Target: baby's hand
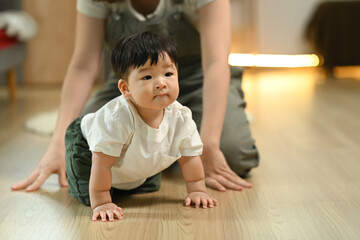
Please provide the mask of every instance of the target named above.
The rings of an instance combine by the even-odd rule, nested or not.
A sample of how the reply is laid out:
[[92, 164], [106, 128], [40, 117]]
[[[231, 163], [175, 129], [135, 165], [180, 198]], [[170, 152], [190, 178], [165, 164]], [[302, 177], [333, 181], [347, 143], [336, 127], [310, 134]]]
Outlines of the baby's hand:
[[217, 200], [211, 197], [209, 197], [207, 193], [201, 192], [191, 192], [185, 200], [185, 204], [187, 207], [191, 205], [191, 203], [194, 203], [196, 208], [199, 208], [201, 203], [204, 209], [208, 207], [212, 208], [213, 206], [217, 206], [218, 204]]
[[93, 210], [92, 220], [95, 221], [100, 217], [103, 222], [106, 222], [108, 217], [110, 222], [114, 221], [114, 216], [116, 216], [120, 221], [123, 217], [123, 213], [122, 209], [115, 204], [113, 203], [108, 203], [95, 207]]

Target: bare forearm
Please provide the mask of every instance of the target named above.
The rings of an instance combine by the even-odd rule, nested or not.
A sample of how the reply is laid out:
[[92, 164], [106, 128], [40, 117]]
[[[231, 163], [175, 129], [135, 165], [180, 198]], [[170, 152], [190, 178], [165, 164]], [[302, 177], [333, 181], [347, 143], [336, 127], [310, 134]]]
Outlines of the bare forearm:
[[96, 207], [107, 203], [111, 203], [112, 201], [110, 193], [111, 183], [111, 170], [109, 169], [105, 169], [107, 170], [92, 167], [91, 175], [90, 180], [89, 187], [90, 201], [92, 209], [96, 208]]
[[217, 0], [205, 5], [198, 9], [199, 15], [199, 30], [201, 38], [202, 60], [202, 68], [204, 73], [203, 96], [203, 108], [202, 125], [200, 133], [204, 144], [204, 151], [206, 147], [219, 148], [221, 134], [226, 108], [227, 98], [230, 79], [230, 70], [228, 64], [228, 56], [230, 52], [231, 33], [230, 10], [230, 4], [228, 0]]
[[204, 143], [204, 147], [219, 147], [222, 128], [225, 116], [230, 78], [230, 72], [229, 68], [227, 64], [216, 63], [212, 65], [214, 66], [209, 66], [206, 72], [204, 77], [203, 94], [203, 109], [202, 124], [200, 132], [202, 139]]
[[205, 192], [206, 194], [206, 190], [204, 178], [205, 177], [202, 163], [199, 156], [194, 156], [196, 157], [183, 157], [180, 159], [178, 161], [180, 165], [187, 188], [188, 193], [195, 192]]
[[206, 190], [205, 183], [204, 179], [198, 179], [200, 180], [187, 181], [186, 183], [187, 191], [188, 193], [197, 192], [202, 192], [206, 193], [207, 192]]
[[92, 190], [91, 192], [90, 190], [90, 199], [91, 207], [92, 209], [96, 208], [96, 207], [107, 203], [111, 203], [112, 201], [111, 196], [109, 190], [100, 191], [96, 191]]
[[116, 160], [116, 158], [108, 155], [106, 155], [100, 152], [93, 152], [92, 159], [92, 163], [90, 179], [89, 188], [90, 197], [90, 201], [92, 209], [96, 208], [98, 206], [108, 203], [112, 202], [111, 196], [109, 192], [112, 184], [112, 175], [111, 168]]
[[66, 129], [72, 120], [79, 116], [88, 98], [91, 91], [96, 74], [92, 72], [87, 71], [83, 69], [78, 69], [75, 67], [70, 67], [67, 73], [62, 89], [60, 105], [59, 114], [56, 126], [52, 140], [59, 144], [63, 145], [64, 143], [63, 139], [64, 139]]
[[217, 205], [217, 200], [208, 196], [205, 185], [203, 165], [199, 156], [194, 157], [183, 157], [178, 160], [180, 166], [186, 183], [188, 194], [185, 200], [185, 205], [190, 206], [193, 202], [198, 209], [202, 203], [203, 208], [212, 207]]
[[64, 144], [64, 137], [65, 131], [70, 122], [80, 114], [86, 102], [99, 71], [100, 62], [102, 51], [104, 31], [104, 20], [90, 17], [77, 12], [75, 45], [72, 57], [68, 67], [63, 85], [58, 119], [55, 131], [52, 140], [54, 142], [59, 142], [60, 144]]

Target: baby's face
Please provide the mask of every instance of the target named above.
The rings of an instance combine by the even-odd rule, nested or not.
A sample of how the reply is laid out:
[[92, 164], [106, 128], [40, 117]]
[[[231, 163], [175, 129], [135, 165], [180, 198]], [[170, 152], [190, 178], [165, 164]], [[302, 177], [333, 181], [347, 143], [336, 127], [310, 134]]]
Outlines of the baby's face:
[[163, 58], [160, 54], [157, 64], [150, 65], [150, 59], [143, 66], [131, 69], [128, 79], [128, 87], [131, 95], [130, 99], [136, 107], [148, 110], [156, 110], [163, 109], [175, 101], [179, 95], [178, 76], [178, 72], [176, 67], [167, 54], [165, 54]]

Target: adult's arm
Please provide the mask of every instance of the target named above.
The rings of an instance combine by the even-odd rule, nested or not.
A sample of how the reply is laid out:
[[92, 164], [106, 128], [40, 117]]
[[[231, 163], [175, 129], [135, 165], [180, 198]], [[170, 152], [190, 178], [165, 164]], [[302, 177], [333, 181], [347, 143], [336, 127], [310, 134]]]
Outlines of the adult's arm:
[[202, 58], [202, 66], [204, 74], [203, 93], [203, 109], [202, 124], [200, 133], [204, 146], [203, 153], [201, 157], [205, 171], [205, 180], [207, 185], [217, 190], [224, 191], [227, 189], [242, 190], [243, 187], [251, 187], [251, 185], [241, 178], [230, 169], [220, 148], [220, 139], [225, 116], [230, 79], [230, 70], [228, 64], [228, 56], [230, 52], [231, 33], [230, 6], [229, 0], [215, 0], [215, 1], [205, 5], [198, 10], [199, 18], [199, 30], [201, 38]]
[[61, 93], [61, 97], [58, 120], [48, 148], [35, 169], [28, 177], [21, 181], [12, 185], [11, 188], [15, 190], [25, 189], [29, 192], [37, 190], [52, 173], [59, 173], [59, 182], [61, 186], [67, 186], [67, 181], [65, 171], [65, 145], [64, 141], [66, 128], [75, 118], [79, 116], [90, 94], [94, 82], [98, 75], [102, 50], [104, 35], [104, 20], [87, 16], [78, 11], [77, 18], [75, 40], [75, 45], [72, 57], [66, 73]]

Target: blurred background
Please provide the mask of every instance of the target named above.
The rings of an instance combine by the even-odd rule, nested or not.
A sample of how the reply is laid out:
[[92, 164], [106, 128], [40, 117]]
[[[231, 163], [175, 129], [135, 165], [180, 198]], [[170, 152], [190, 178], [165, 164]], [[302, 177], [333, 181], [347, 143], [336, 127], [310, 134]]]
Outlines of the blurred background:
[[[230, 64], [244, 66], [260, 66], [271, 67], [264, 63], [259, 63], [259, 54], [274, 54], [278, 57], [289, 55], [310, 54], [309, 59], [299, 63], [293, 63], [292, 67], [316, 66], [320, 64], [324, 65], [323, 55], [328, 54], [324, 48], [331, 43], [332, 52], [336, 52], [336, 48], [347, 47], [352, 50], [346, 51], [359, 54], [359, 47], [350, 46], [359, 38], [359, 18], [359, 9], [354, 11], [355, 5], [358, 9], [359, 1], [330, 1], [338, 5], [331, 5], [329, 1], [315, 0], [231, 0], [232, 22], [232, 40], [231, 53], [251, 55], [240, 55]], [[28, 85], [61, 85], [71, 56], [74, 42], [75, 19], [76, 9], [74, 0], [51, 1], [43, 0], [0, 0], [0, 13], [13, 10], [23, 11], [31, 16], [37, 24], [37, 32], [31, 37], [23, 41], [24, 45], [18, 54], [20, 59], [10, 66], [3, 66], [1, 70], [1, 82], [5, 83], [8, 76], [8, 69], [16, 69], [16, 82]], [[0, 49], [1, 59], [0, 65], [4, 65], [16, 54], [7, 52], [5, 47]], [[359, 65], [359, 57], [344, 61], [330, 64], [347, 65]], [[276, 66], [286, 67], [290, 59], [281, 60]], [[268, 58], [270, 62], [274, 63], [277, 58]], [[327, 44], [324, 44], [324, 39], [327, 39]], [[350, 33], [353, 37], [345, 36]], [[317, 54], [318, 58], [311, 54]], [[2, 26], [3, 31], [6, 26]], [[254, 58], [255, 54], [258, 58]]]

